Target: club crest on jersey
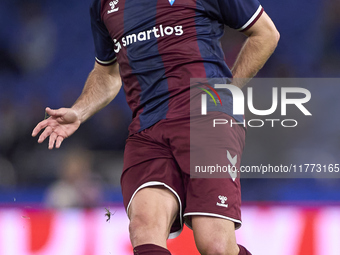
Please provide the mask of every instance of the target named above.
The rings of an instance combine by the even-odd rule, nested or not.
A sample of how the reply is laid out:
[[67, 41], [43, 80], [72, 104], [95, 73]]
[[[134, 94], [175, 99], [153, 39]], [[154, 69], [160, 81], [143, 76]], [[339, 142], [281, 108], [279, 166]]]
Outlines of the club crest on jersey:
[[173, 5], [175, 1], [176, 0], [168, 0], [171, 6], [172, 5]]
[[111, 10], [108, 10], [107, 13], [109, 14], [115, 12], [119, 10], [119, 7], [116, 8], [117, 3], [118, 5], [119, 0], [114, 0], [109, 3], [109, 4], [111, 8]]

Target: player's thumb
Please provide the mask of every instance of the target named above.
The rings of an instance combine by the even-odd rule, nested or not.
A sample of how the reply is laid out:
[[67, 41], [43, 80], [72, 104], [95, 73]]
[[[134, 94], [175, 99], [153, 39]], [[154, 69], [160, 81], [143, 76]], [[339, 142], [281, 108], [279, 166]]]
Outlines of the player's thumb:
[[52, 109], [48, 107], [47, 106], [45, 110], [48, 115], [52, 116], [57, 117], [61, 116], [65, 114], [65, 110], [63, 108], [57, 109]]

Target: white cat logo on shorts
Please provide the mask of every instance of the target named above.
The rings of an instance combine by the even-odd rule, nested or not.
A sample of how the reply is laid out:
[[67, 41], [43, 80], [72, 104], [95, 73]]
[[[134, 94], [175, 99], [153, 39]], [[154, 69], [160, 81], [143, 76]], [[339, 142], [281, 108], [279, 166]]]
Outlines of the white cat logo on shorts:
[[219, 195], [218, 197], [221, 201], [221, 203], [217, 202], [217, 204], [215, 205], [220, 206], [228, 208], [228, 204], [225, 204], [226, 200], [227, 202], [227, 197], [225, 196]]

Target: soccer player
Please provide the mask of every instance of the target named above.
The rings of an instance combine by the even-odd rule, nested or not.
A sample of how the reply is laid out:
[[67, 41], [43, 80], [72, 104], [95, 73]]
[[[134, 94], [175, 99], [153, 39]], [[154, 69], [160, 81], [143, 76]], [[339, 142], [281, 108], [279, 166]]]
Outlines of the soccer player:
[[[170, 254], [166, 245], [166, 239], [178, 236], [185, 222], [192, 229], [197, 247], [201, 254], [250, 254], [244, 247], [236, 243], [235, 230], [241, 226], [240, 205], [241, 196], [239, 179], [227, 178], [212, 179], [190, 178], [189, 163], [190, 154], [189, 123], [190, 78], [213, 78], [226, 77], [233, 78], [233, 85], [242, 88], [246, 81], [254, 76], [265, 63], [276, 47], [279, 35], [273, 23], [257, 0], [94, 0], [90, 10], [92, 29], [96, 54], [96, 61], [80, 96], [71, 108], [62, 108], [55, 110], [46, 107], [49, 118], [40, 122], [31, 134], [35, 136], [44, 129], [38, 140], [39, 144], [49, 137], [48, 149], [59, 148], [63, 140], [73, 134], [81, 124], [115, 98], [123, 83], [127, 101], [133, 113], [124, 155], [124, 166], [121, 182], [124, 202], [130, 222], [129, 228], [131, 241], [135, 254], [161, 255]], [[223, 34], [224, 24], [238, 30], [245, 34], [247, 38], [231, 70], [226, 65], [219, 40]], [[237, 126], [232, 128], [226, 128], [223, 143], [229, 153], [228, 160], [239, 167], [245, 136], [244, 127]], [[231, 109], [227, 110], [232, 116]]]

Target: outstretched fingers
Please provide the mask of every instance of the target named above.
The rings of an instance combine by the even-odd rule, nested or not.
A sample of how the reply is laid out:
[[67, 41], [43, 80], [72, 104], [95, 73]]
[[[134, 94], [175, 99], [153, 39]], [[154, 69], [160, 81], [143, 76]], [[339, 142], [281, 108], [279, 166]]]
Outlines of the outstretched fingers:
[[55, 142], [58, 136], [57, 133], [53, 132], [52, 132], [49, 137], [49, 142], [48, 149], [53, 149]]
[[42, 130], [48, 125], [48, 121], [46, 120], [42, 120], [44, 121], [39, 122], [35, 128], [34, 128], [32, 132], [32, 136], [34, 137]]
[[64, 137], [60, 136], [58, 136], [56, 140], [55, 146], [58, 150], [60, 148], [62, 141], [63, 143]]
[[[45, 119], [37, 124], [37, 126], [33, 129], [32, 134], [33, 138], [34, 137], [41, 131], [49, 125], [49, 118], [45, 117], [47, 119]], [[61, 114], [58, 110], [52, 110], [51, 108], [47, 107], [45, 110], [46, 113], [50, 116], [57, 117], [61, 116], [62, 112]], [[44, 135], [43, 137], [42, 134], [38, 140], [42, 142], [47, 136]]]
[[46, 119], [37, 124], [37, 125], [32, 132], [32, 136], [35, 137], [42, 131], [38, 139], [38, 143], [42, 143], [49, 136], [48, 148], [51, 149], [56, 148], [60, 148], [61, 144], [65, 138], [73, 134], [78, 128], [80, 124], [80, 120], [79, 120], [75, 111], [71, 109], [67, 108], [62, 108], [54, 110], [48, 107], [45, 109], [46, 113]]
[[65, 138], [59, 135], [55, 132], [53, 132], [50, 134], [49, 141], [48, 149], [53, 149], [54, 147], [58, 149], [59, 147], [60, 149], [61, 144], [64, 139]]
[[[53, 131], [52, 127], [48, 126], [47, 126], [40, 136], [39, 135], [38, 143], [42, 143], [47, 137], [51, 135]], [[41, 130], [40, 128], [39, 132]]]

